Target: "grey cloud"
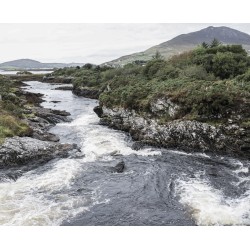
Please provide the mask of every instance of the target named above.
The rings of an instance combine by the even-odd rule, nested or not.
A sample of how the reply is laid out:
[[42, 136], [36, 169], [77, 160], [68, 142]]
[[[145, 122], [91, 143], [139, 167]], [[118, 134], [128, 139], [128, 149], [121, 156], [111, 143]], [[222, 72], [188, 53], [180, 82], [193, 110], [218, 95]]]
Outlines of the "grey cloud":
[[100, 63], [128, 54], [145, 50], [150, 47], [168, 40], [182, 33], [187, 33], [201, 29], [211, 25], [218, 26], [224, 25], [235, 28], [250, 34], [250, 24], [208, 24], [204, 23], [186, 24], [172, 24], [168, 23], [152, 24], [149, 23], [145, 24], [128, 24], [124, 23], [118, 24], [111, 23], [109, 24], [0, 24], [0, 30], [1, 34], [0, 41], [0, 62], [21, 58], [30, 58], [42, 61], [63, 61], [76, 58], [84, 60], [91, 60], [92, 63]]

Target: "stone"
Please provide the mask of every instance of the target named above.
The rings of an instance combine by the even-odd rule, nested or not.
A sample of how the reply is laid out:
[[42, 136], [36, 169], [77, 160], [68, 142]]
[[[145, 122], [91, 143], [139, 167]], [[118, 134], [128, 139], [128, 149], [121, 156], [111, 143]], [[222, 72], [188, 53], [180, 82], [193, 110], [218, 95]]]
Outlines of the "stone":
[[177, 119], [161, 124], [159, 119], [156, 118], [160, 116], [149, 113], [142, 113], [138, 114], [135, 110], [130, 110], [119, 107], [109, 108], [102, 106], [102, 113], [100, 121], [100, 124], [109, 126], [111, 128], [129, 132], [132, 138], [137, 141], [142, 141], [147, 144], [167, 148], [173, 148], [186, 151], [193, 151], [212, 152], [226, 154], [248, 158], [250, 157], [249, 143], [245, 142], [247, 137], [242, 135], [241, 129], [238, 125], [232, 124], [233, 125], [223, 124], [216, 126], [201, 121], [191, 120]]
[[113, 172], [120, 173], [124, 172], [125, 166], [125, 165], [124, 161], [122, 161], [117, 164], [116, 165], [113, 169], [112, 167]]
[[103, 113], [103, 111], [101, 107], [100, 106], [96, 106], [96, 108], [95, 106], [93, 110], [97, 115], [97, 116], [101, 118]]
[[38, 164], [46, 162], [54, 158], [59, 157], [66, 157], [69, 155], [69, 151], [73, 150], [74, 146], [70, 144], [61, 144], [53, 142], [43, 141], [36, 139], [28, 137], [19, 137], [7, 138], [0, 148], [0, 167], [5, 168], [19, 166], [25, 164], [30, 164], [34, 163]]
[[137, 141], [133, 143], [131, 147], [132, 149], [137, 151], [142, 149], [145, 145], [144, 143], [140, 141]]

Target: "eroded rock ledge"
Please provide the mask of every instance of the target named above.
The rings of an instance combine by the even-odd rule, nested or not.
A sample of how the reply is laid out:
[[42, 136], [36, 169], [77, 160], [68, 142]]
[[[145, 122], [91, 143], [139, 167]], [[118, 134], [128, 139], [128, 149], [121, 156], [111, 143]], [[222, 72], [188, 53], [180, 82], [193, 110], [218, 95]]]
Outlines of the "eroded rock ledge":
[[0, 168], [13, 167], [29, 163], [30, 164], [34, 163], [38, 164], [46, 162], [54, 158], [59, 157], [67, 157], [70, 151], [75, 149], [76, 147], [75, 145], [54, 143], [56, 142], [43, 141], [36, 139], [28, 137], [12, 137], [14, 138], [9, 138], [5, 140], [4, 144], [0, 148]]
[[189, 120], [175, 120], [160, 124], [160, 121], [147, 114], [140, 114], [140, 115], [133, 110], [128, 110], [121, 108], [114, 108], [112, 109], [105, 107], [101, 107], [95, 108], [95, 112], [99, 115], [101, 124], [106, 125], [112, 128], [129, 132], [134, 140], [143, 142], [147, 144], [152, 145], [169, 148], [174, 148], [189, 151], [197, 151], [223, 153], [246, 157], [250, 157], [250, 150], [249, 137], [250, 133], [249, 129], [245, 129], [241, 128], [235, 124], [228, 125], [230, 124], [221, 125], [216, 127], [207, 123]]

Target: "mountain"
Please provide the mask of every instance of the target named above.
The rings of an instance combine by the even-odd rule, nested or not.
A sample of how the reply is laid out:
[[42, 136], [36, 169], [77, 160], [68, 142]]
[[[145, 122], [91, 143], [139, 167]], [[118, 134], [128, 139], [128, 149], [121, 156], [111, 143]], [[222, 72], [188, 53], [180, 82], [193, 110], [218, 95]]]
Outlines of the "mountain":
[[74, 66], [82, 66], [85, 64], [81, 63], [71, 63], [67, 64], [63, 63], [42, 63], [38, 61], [29, 59], [18, 59], [20, 60], [16, 60], [5, 62], [0, 64], [0, 69], [14, 69], [18, 70], [25, 69], [47, 69], [60, 68]]
[[106, 64], [115, 66], [120, 65], [124, 65], [131, 62], [138, 60], [146, 61], [152, 59], [152, 57], [158, 50], [162, 56], [167, 59], [172, 56], [192, 49], [203, 42], [209, 43], [215, 38], [224, 44], [241, 44], [248, 51], [250, 51], [250, 35], [228, 27], [223, 26], [221, 27], [216, 27], [210, 26], [206, 28], [199, 31], [193, 32], [186, 34], [182, 34], [168, 41], [152, 47], [145, 51], [124, 56], [114, 60], [106, 63]]

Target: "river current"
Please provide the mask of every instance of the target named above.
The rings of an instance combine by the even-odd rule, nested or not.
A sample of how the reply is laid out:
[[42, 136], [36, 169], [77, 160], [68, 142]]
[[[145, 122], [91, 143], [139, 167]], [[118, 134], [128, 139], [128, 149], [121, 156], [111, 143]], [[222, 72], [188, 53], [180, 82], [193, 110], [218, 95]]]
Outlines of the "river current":
[[[77, 143], [81, 150], [79, 154], [68, 158], [52, 160], [45, 164], [36, 166], [32, 169], [25, 167], [8, 170], [1, 170], [0, 177], [0, 225], [250, 225], [250, 162], [229, 157], [200, 153], [191, 153], [150, 147], [136, 151], [131, 148], [133, 142], [128, 134], [99, 125], [99, 119], [92, 110], [99, 103], [95, 100], [74, 96], [71, 91], [54, 90], [59, 86], [33, 81], [28, 83], [25, 89], [31, 92], [44, 94], [43, 107], [65, 110], [71, 113], [72, 122], [58, 124], [50, 130], [59, 136], [62, 143]], [[122, 159], [126, 165], [124, 173], [115, 173], [112, 169]], [[9, 177], [10, 173], [18, 177], [14, 179]]]

